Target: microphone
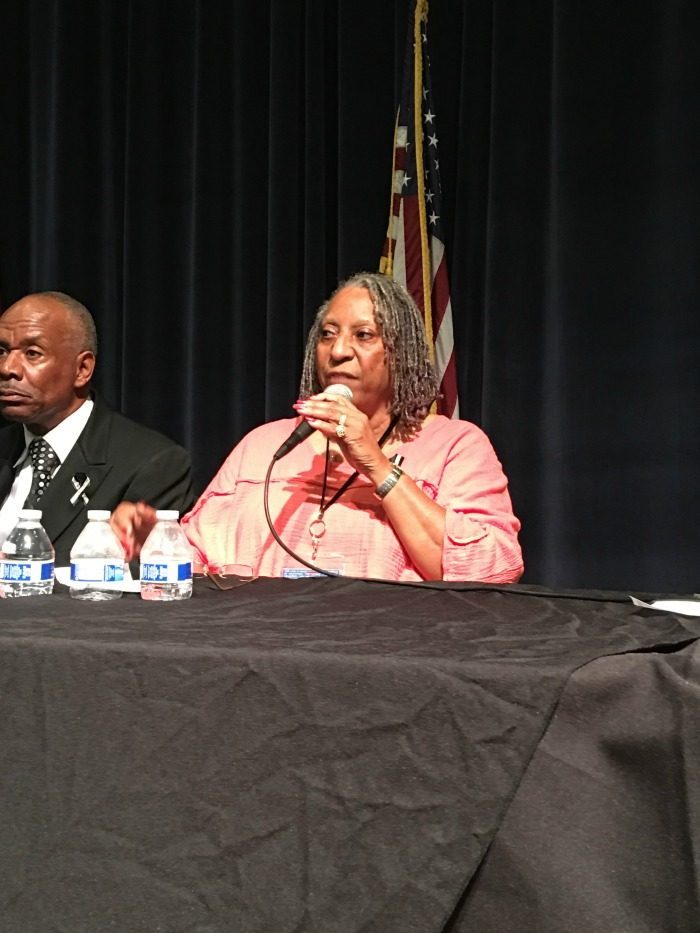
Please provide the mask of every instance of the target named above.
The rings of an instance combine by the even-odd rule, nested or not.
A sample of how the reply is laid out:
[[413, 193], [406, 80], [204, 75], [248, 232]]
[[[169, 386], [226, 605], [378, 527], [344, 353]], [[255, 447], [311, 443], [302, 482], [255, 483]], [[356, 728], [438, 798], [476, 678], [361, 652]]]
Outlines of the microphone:
[[[312, 434], [316, 429], [311, 426], [306, 420], [302, 420], [300, 424], [293, 431], [285, 442], [281, 445], [273, 456], [273, 462], [282, 458], [301, 442]], [[348, 400], [352, 400], [352, 392], [350, 388], [344, 384], [340, 383], [333, 383], [323, 391], [327, 394], [338, 395]]]

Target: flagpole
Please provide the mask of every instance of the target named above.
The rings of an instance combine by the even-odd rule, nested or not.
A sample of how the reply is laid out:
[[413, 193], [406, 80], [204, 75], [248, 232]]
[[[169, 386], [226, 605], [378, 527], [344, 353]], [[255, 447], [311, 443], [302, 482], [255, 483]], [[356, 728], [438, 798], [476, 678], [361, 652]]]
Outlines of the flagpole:
[[[451, 417], [459, 417], [451, 301], [441, 217], [441, 186], [439, 174], [438, 144], [430, 78], [430, 58], [427, 43], [428, 17], [428, 0], [411, 0], [409, 5], [401, 96], [394, 128], [390, 214], [386, 237], [379, 266], [381, 271], [401, 282], [408, 290], [423, 315], [428, 347], [440, 379], [440, 394], [436, 410]], [[429, 123], [431, 133], [425, 133]]]
[[423, 70], [422, 35], [421, 22], [427, 22], [428, 6], [427, 0], [417, 0], [414, 15], [414, 131], [418, 197], [419, 224], [421, 243], [422, 278], [423, 288], [423, 309], [425, 329], [431, 356], [434, 361], [434, 345], [431, 293], [430, 250], [428, 237], [425, 204], [425, 180], [423, 154], [423, 128], [422, 124]]

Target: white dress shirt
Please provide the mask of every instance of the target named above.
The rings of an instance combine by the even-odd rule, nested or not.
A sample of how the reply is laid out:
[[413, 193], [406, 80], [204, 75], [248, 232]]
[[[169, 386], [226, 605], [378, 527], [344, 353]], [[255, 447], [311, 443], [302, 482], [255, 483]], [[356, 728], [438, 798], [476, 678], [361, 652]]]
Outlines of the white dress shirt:
[[[36, 436], [24, 425], [25, 448], [14, 464], [15, 476], [12, 487], [0, 509], [0, 547], [16, 523], [21, 509], [31, 488], [33, 469], [28, 452], [29, 445]], [[81, 406], [67, 417], [58, 425], [42, 436], [51, 446], [59, 461], [59, 465], [51, 476], [55, 476], [84, 429], [92, 411], [94, 403], [91, 399], [86, 399]]]

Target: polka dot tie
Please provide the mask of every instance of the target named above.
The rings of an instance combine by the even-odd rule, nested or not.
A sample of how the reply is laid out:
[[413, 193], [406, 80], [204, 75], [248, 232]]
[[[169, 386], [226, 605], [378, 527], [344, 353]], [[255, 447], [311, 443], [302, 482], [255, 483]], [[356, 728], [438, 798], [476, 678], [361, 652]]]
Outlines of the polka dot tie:
[[32, 482], [30, 491], [25, 502], [25, 508], [39, 508], [44, 494], [54, 472], [59, 464], [58, 458], [50, 445], [42, 438], [36, 438], [29, 444], [29, 453], [33, 468]]

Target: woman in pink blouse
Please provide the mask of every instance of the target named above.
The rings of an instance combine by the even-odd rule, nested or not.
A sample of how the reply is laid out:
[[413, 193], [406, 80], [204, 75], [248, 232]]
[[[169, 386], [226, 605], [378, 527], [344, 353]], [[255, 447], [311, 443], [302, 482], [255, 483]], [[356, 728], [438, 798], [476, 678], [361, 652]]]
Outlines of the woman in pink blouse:
[[[300, 421], [294, 418], [268, 423], [251, 431], [233, 450], [182, 524], [200, 563], [213, 571], [231, 565], [246, 565], [255, 575], [295, 577], [316, 569], [347, 576], [393, 580], [461, 580], [516, 583], [524, 568], [517, 534], [521, 525], [513, 513], [505, 475], [486, 435], [473, 424], [430, 413], [438, 383], [429, 354], [420, 312], [404, 288], [382, 274], [364, 273], [345, 281], [319, 310], [308, 338], [297, 411], [312, 432], [282, 457], [279, 449]], [[112, 519], [130, 558], [136, 555], [154, 520], [153, 510], [143, 504], [121, 503]], [[273, 527], [285, 547], [280, 546], [264, 518], [264, 487], [269, 468], [268, 505]]]

